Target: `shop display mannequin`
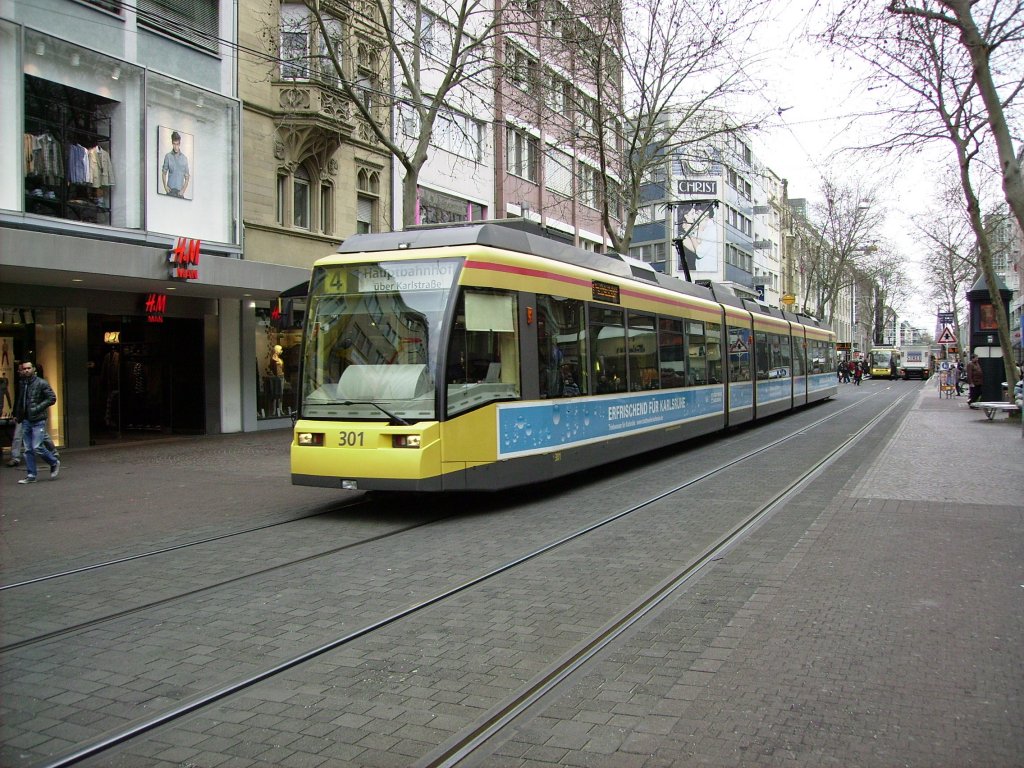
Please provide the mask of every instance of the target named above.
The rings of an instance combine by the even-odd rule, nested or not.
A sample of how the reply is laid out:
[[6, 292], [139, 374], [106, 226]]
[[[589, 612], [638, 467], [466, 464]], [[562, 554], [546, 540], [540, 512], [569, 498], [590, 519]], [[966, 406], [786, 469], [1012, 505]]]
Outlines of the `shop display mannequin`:
[[281, 345], [274, 345], [269, 368], [270, 379], [271, 411], [274, 416], [282, 416], [282, 403], [285, 373], [284, 364], [281, 356], [283, 349]]

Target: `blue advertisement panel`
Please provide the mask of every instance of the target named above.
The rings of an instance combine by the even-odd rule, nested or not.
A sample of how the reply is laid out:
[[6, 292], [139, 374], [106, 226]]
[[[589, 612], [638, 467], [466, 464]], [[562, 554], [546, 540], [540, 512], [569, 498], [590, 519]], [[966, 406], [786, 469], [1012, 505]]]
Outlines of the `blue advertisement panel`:
[[790, 398], [792, 389], [792, 379], [788, 378], [779, 378], [760, 381], [757, 384], [757, 393], [758, 403], [763, 404]]
[[730, 411], [753, 406], [753, 382], [741, 382], [739, 383], [731, 383], [729, 386], [729, 403]]
[[809, 377], [809, 391], [814, 392], [830, 388], [836, 385], [836, 377], [834, 373], [823, 373], [821, 374], [814, 374]]
[[698, 418], [723, 413], [724, 387], [719, 385], [678, 391], [638, 393], [633, 395], [587, 399], [552, 400], [520, 404], [499, 405], [497, 409], [498, 459], [534, 454], [590, 443], [625, 434], [635, 433], [681, 423]]

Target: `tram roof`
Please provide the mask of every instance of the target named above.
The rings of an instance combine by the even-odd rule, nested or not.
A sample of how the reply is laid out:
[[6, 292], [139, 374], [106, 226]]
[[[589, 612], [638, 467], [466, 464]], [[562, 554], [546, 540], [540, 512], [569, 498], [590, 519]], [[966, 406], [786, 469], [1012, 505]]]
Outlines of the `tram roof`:
[[646, 263], [615, 252], [597, 253], [585, 250], [545, 234], [546, 230], [535, 223], [516, 219], [457, 225], [429, 225], [393, 232], [356, 235], [346, 239], [336, 252], [346, 254], [473, 245], [485, 246], [527, 254], [593, 270], [621, 278], [659, 286], [675, 292], [716, 302], [712, 290], [658, 272]]

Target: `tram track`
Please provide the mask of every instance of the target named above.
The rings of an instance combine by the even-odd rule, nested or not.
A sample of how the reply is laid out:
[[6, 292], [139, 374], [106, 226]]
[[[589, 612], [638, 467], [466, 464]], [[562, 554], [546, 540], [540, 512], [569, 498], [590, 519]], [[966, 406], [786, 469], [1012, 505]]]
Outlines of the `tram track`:
[[[363, 498], [355, 501], [346, 503], [306, 515], [219, 534], [160, 548], [114, 558], [19, 581], [0, 585], [0, 592], [24, 587], [100, 569], [124, 564], [133, 561], [162, 555], [186, 549], [295, 523], [352, 508], [366, 503]], [[1, 653], [4, 647], [0, 647]]]
[[[62, 638], [150, 610], [216, 591], [225, 587], [319, 559], [406, 533], [412, 530], [449, 519], [452, 515], [445, 515], [391, 530], [387, 532], [252, 571], [158, 599], [145, 601], [133, 606], [11, 642], [0, 644], [1, 654]], [[46, 582], [125, 564], [259, 532], [348, 509], [352, 509], [369, 503], [365, 497], [327, 510], [284, 521], [260, 525], [122, 557], [0, 586], [0, 592], [42, 584]], [[690, 479], [684, 487], [691, 485], [796, 437], [863, 404], [869, 398], [864, 398], [786, 435], [711, 470]], [[628, 510], [575, 532], [557, 545], [614, 521], [632, 511]]]
[[[564, 681], [582, 668], [593, 658], [699, 575], [712, 563], [722, 558], [779, 507], [803, 489], [825, 469], [846, 452], [907, 397], [909, 392], [893, 402], [847, 439], [792, 481], [788, 486], [742, 520], [712, 545], [671, 576], [667, 581], [635, 603], [629, 610], [616, 617], [600, 632], [584, 641], [572, 652], [519, 692], [492, 710], [476, 724], [442, 747], [426, 759], [416, 763], [416, 768], [452, 768], [468, 761], [487, 743], [549, 695]], [[664, 497], [660, 495], [640, 504], [639, 508]], [[685, 485], [670, 492], [679, 492]]]
[[[765, 452], [788, 442], [866, 402], [868, 397], [688, 479], [626, 508], [580, 528], [429, 597], [265, 669], [195, 696], [150, 717], [141, 719], [44, 765], [50, 766], [72, 765], [111, 749], [241, 692], [321, 656], [448, 600], [569, 543]], [[626, 613], [615, 618], [604, 631], [586, 641], [552, 671], [491, 711], [486, 720], [445, 746], [442, 753], [431, 757], [424, 765], [455, 765], [464, 760], [573, 672], [698, 574], [712, 561], [719, 557], [856, 442], [908, 396], [903, 395], [809, 468], [771, 499], [743, 519], [707, 549], [677, 572], [668, 584], [642, 599]]]
[[171, 596], [137, 605], [126, 609], [45, 633], [0, 646], [0, 654], [75, 634], [115, 620], [124, 618], [189, 598], [196, 597], [246, 580], [251, 579], [334, 555], [349, 549], [381, 541], [436, 522], [437, 518], [427, 521], [405, 526], [374, 536], [264, 568]]

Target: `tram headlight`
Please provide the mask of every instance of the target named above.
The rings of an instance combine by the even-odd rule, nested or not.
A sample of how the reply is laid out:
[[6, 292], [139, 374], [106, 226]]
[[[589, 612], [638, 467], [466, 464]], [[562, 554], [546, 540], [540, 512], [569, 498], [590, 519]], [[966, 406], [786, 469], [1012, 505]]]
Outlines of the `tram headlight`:
[[421, 435], [393, 435], [392, 444], [394, 448], [411, 448], [416, 449], [420, 448], [421, 442]]
[[298, 446], [324, 446], [324, 433], [299, 432], [296, 437]]

